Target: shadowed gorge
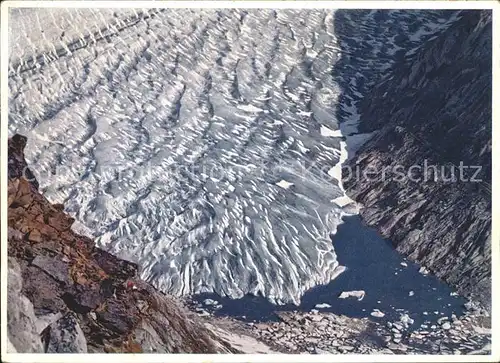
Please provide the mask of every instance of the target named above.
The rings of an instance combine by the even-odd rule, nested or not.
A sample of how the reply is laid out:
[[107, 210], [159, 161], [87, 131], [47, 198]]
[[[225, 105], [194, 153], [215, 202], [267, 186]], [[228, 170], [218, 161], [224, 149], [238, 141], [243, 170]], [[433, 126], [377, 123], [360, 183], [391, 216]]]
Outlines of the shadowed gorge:
[[[368, 224], [376, 226], [383, 235], [391, 239], [398, 251], [427, 266], [439, 277], [457, 287], [461, 293], [478, 299], [490, 310], [491, 304], [491, 155], [492, 120], [491, 101], [492, 94], [491, 59], [492, 49], [491, 45], [492, 29], [490, 11], [463, 11], [456, 22], [437, 38], [423, 45], [421, 50], [406, 62], [396, 65], [390, 77], [386, 77], [371, 89], [370, 96], [359, 103], [360, 129], [364, 132], [377, 131], [377, 136], [365, 144], [349, 164], [360, 169], [403, 166], [407, 169], [412, 165], [438, 165], [437, 171], [425, 180], [421, 169], [421, 179], [399, 181], [389, 178], [370, 181], [352, 178], [345, 181], [347, 193], [364, 206], [360, 214]], [[464, 178], [460, 178], [459, 165], [469, 166], [463, 172]], [[453, 174], [457, 182], [450, 181]], [[439, 176], [442, 169], [446, 174]]]

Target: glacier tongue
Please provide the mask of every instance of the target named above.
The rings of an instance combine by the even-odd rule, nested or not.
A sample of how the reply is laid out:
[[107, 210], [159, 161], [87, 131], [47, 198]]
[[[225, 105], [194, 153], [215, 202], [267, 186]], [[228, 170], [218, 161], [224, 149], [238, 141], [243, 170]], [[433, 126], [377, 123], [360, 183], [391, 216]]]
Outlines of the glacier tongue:
[[[369, 82], [359, 71], [369, 69], [375, 76], [387, 68], [395, 51], [401, 48], [394, 39], [398, 32], [408, 32], [407, 22], [434, 22], [441, 14], [432, 14], [424, 18], [403, 12], [386, 12], [382, 20], [376, 11], [353, 12], [336, 25], [332, 10], [165, 10], [136, 11], [29, 9], [16, 9], [11, 15], [11, 40], [9, 86], [9, 131], [28, 135], [27, 160], [33, 165], [47, 199], [65, 204], [83, 230], [96, 236], [99, 244], [111, 252], [139, 263], [142, 276], [164, 291], [180, 295], [207, 292], [238, 298], [248, 293], [261, 294], [276, 303], [294, 302], [298, 305], [303, 292], [319, 284], [326, 284], [342, 272], [329, 237], [336, 229], [349, 202], [333, 203], [345, 197], [337, 173], [327, 173], [341, 161], [341, 138], [339, 113], [350, 119], [349, 130], [355, 133], [355, 104]], [[353, 65], [343, 70], [334, 68], [341, 57], [350, 57]], [[392, 39], [381, 36], [380, 27], [392, 25]], [[34, 35], [33, 24], [40, 24], [44, 36]], [[359, 32], [365, 32], [367, 41], [358, 45]], [[353, 42], [341, 45], [339, 33]], [[337, 107], [348, 98], [350, 106]], [[340, 52], [350, 46], [353, 53]]]

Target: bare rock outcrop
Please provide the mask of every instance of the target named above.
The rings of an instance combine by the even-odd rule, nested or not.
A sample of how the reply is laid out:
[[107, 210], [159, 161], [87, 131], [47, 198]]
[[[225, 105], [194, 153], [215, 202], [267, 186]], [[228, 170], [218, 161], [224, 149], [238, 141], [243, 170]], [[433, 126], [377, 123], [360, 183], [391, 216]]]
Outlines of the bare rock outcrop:
[[14, 259], [8, 258], [8, 280], [7, 285], [8, 289], [7, 318], [8, 342], [8, 347], [7, 351], [10, 353], [20, 352], [31, 353], [43, 353], [43, 348], [41, 338], [37, 332], [36, 325], [37, 319], [34, 312], [33, 306], [29, 299], [21, 293], [22, 285], [22, 279], [20, 267]]
[[46, 340], [46, 353], [87, 353], [87, 343], [84, 334], [79, 325], [77, 319], [73, 313], [69, 312], [65, 316], [60, 318], [50, 325], [49, 324]]

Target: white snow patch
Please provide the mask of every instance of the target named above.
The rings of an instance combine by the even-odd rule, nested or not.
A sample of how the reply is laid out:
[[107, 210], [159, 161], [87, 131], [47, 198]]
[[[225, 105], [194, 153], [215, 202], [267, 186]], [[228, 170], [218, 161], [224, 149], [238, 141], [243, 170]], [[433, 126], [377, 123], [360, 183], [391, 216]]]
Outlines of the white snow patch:
[[327, 137], [343, 137], [342, 132], [340, 129], [336, 130], [332, 130], [329, 128], [323, 125], [322, 124], [320, 131], [321, 135]]
[[343, 163], [347, 160], [348, 156], [347, 147], [346, 142], [342, 141], [340, 143], [340, 151], [339, 160], [336, 165], [329, 170], [328, 173], [332, 178], [334, 178], [339, 181], [339, 185], [341, 190], [345, 193], [345, 190], [341, 182], [342, 180], [342, 167]]
[[332, 200], [332, 202], [339, 206], [341, 208], [345, 206], [353, 203], [353, 200], [349, 197], [347, 195], [343, 195]]
[[315, 58], [316, 57], [318, 53], [312, 49], [310, 48], [308, 48], [306, 52], [306, 55], [311, 58]]
[[284, 189], [288, 189], [291, 186], [295, 184], [288, 182], [284, 180], [282, 180], [278, 182], [277, 181], [276, 185]]
[[249, 112], [260, 112], [264, 111], [264, 110], [255, 106], [251, 105], [243, 105], [241, 104], [236, 106], [238, 109]]

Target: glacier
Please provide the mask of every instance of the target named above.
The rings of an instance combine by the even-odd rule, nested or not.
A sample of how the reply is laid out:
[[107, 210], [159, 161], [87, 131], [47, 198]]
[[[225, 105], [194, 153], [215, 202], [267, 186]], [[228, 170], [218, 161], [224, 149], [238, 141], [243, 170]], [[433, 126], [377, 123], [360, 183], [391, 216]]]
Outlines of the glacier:
[[455, 20], [455, 12], [443, 11], [366, 10], [214, 9], [12, 9], [9, 16], [9, 132], [28, 135], [26, 159], [33, 167], [42, 192], [52, 202], [64, 203], [67, 211], [76, 219], [75, 230], [97, 239], [98, 245], [119, 256], [139, 263], [141, 276], [163, 291], [180, 296], [208, 292], [237, 299], [247, 294], [261, 295], [276, 304], [299, 303], [304, 292], [318, 285], [327, 284], [342, 272], [331, 239], [344, 215], [356, 213], [353, 203], [345, 194], [340, 181], [342, 163], [371, 135], [358, 135], [356, 103], [394, 63], [397, 53], [417, 54], [418, 45]]

